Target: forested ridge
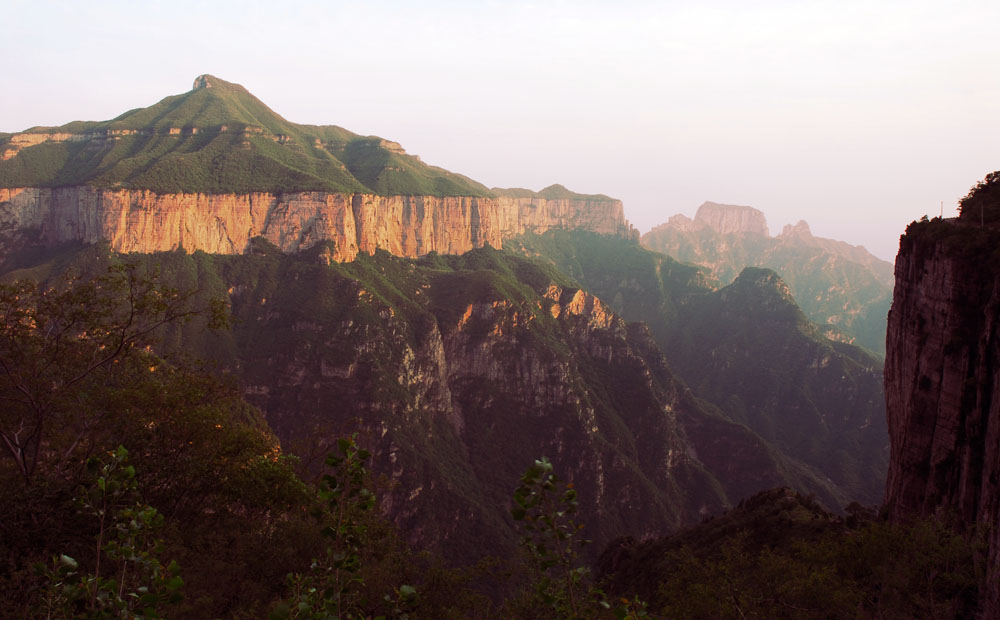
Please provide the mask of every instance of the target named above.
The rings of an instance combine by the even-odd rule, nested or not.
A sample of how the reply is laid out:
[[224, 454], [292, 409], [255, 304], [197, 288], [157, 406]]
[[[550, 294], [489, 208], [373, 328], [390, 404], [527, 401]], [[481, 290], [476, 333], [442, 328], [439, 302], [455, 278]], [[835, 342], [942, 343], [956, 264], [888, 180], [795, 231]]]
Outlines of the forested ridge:
[[232, 319], [223, 300], [164, 285], [156, 272], [112, 256], [110, 261], [8, 281], [0, 286], [2, 384], [0, 519], [0, 580], [6, 616], [34, 618], [215, 618], [527, 618], [956, 617], [975, 604], [981, 560], [977, 539], [958, 536], [929, 522], [890, 527], [860, 505], [841, 517], [790, 491], [761, 495], [718, 517], [659, 542], [616, 541], [605, 552], [599, 569], [588, 565], [576, 485], [563, 479], [543, 454], [510, 483], [510, 510], [521, 539], [520, 552], [459, 567], [409, 545], [380, 510], [392, 480], [372, 473], [364, 432], [336, 440], [322, 466], [308, 467], [283, 448], [258, 411], [246, 402], [234, 379], [194, 360], [156, 353], [170, 329], [225, 330]]

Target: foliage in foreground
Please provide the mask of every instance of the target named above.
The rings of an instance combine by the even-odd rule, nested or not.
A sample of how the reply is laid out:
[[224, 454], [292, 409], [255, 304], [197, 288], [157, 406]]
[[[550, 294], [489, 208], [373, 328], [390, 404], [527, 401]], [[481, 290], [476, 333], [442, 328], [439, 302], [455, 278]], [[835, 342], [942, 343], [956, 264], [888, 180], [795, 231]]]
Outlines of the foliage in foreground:
[[1000, 171], [995, 171], [986, 175], [986, 177], [971, 188], [967, 195], [960, 200], [959, 205], [960, 219], [974, 223], [987, 224], [995, 224], [1000, 218]]
[[363, 556], [365, 549], [374, 545], [367, 516], [375, 509], [375, 494], [367, 487], [368, 471], [366, 464], [371, 452], [357, 446], [356, 437], [338, 439], [337, 451], [329, 456], [325, 462], [333, 471], [323, 476], [319, 497], [326, 505], [322, 534], [328, 539], [324, 555], [313, 560], [306, 574], [288, 574], [287, 581], [290, 597], [278, 603], [270, 616], [274, 620], [359, 620], [372, 617], [368, 610], [384, 606], [389, 607], [373, 619], [384, 620], [389, 617], [408, 620], [407, 610], [415, 603], [416, 591], [411, 585], [400, 585], [394, 592], [394, 596], [384, 595], [381, 600], [366, 600], [364, 596]]
[[0, 397], [4, 404], [0, 417], [0, 443], [28, 486], [32, 484], [39, 464], [49, 460], [48, 469], [61, 469], [83, 460], [111, 413], [98, 402], [134, 385], [134, 363], [154, 341], [154, 333], [165, 324], [184, 321], [198, 313], [212, 313], [213, 326], [221, 321], [219, 304], [201, 310], [190, 305], [190, 295], [159, 285], [154, 275], [139, 273], [132, 265], [116, 265], [100, 276], [88, 279], [70, 278], [48, 289], [26, 280], [0, 286]]
[[505, 611], [510, 617], [564, 620], [585, 620], [601, 618], [628, 620], [646, 617], [645, 604], [638, 598], [624, 599], [613, 610], [603, 591], [596, 587], [589, 568], [581, 563], [577, 550], [591, 542], [582, 538], [583, 525], [574, 518], [578, 508], [577, 493], [572, 482], [564, 482], [555, 474], [552, 463], [543, 456], [527, 468], [513, 494], [512, 517], [520, 523], [523, 533], [521, 544], [528, 561], [528, 587], [508, 602]]
[[581, 543], [575, 488], [560, 481], [544, 458], [528, 468], [515, 492], [512, 516], [523, 525], [526, 560], [521, 570], [492, 591], [506, 594], [504, 601], [481, 596], [484, 576], [442, 568], [436, 559], [410, 551], [381, 513], [366, 462], [370, 455], [352, 439], [342, 440], [328, 462], [331, 470], [319, 487], [304, 483], [293, 459], [284, 454], [258, 413], [244, 402], [235, 388], [201, 370], [174, 365], [150, 352], [160, 327], [206, 311], [186, 305], [187, 294], [160, 288], [154, 279], [124, 267], [94, 279], [79, 279], [56, 291], [18, 282], [0, 289], [6, 321], [0, 342], [0, 395], [10, 404], [0, 416], [7, 449], [0, 463], [0, 598], [9, 617], [98, 618], [106, 617], [245, 618], [408, 618], [825, 618], [965, 617], [974, 612], [983, 566], [977, 539], [964, 537], [933, 521], [901, 526], [876, 521], [857, 509], [847, 521], [826, 512], [810, 500], [782, 491], [759, 495], [729, 514], [667, 540], [637, 545], [595, 581], [576, 555]]
[[138, 620], [159, 618], [163, 606], [181, 600], [180, 590], [183, 585], [179, 565], [173, 561], [164, 566], [160, 559], [163, 549], [162, 539], [157, 538], [157, 532], [163, 525], [163, 516], [154, 508], [136, 499], [138, 488], [135, 468], [127, 463], [128, 451], [121, 445], [102, 460], [92, 459], [87, 465], [100, 470], [91, 487], [79, 489], [77, 498], [83, 509], [99, 523], [93, 573], [82, 573], [78, 560], [64, 554], [53, 559], [53, 567], [45, 572], [50, 582], [43, 598], [46, 617], [71, 618], [130, 618]]
[[651, 609], [667, 618], [739, 619], [746, 618], [844, 619], [963, 618], [973, 616], [984, 574], [982, 539], [973, 532], [960, 534], [934, 518], [895, 525], [875, 518], [873, 512], [853, 504], [846, 519], [829, 513], [809, 499], [782, 488], [751, 497], [730, 513], [673, 536], [639, 544], [624, 543], [604, 554], [605, 576], [612, 591], [638, 593], [649, 600]]
[[[276, 601], [288, 596], [287, 573], [307, 574], [315, 550], [324, 547], [323, 525], [336, 520], [329, 493], [301, 480], [295, 459], [284, 454], [258, 412], [242, 399], [235, 387], [198, 368], [177, 366], [150, 352], [162, 326], [212, 311], [187, 305], [193, 295], [165, 289], [130, 265], [93, 277], [80, 277], [50, 289], [22, 281], [0, 287], [0, 306], [6, 318], [0, 338], [0, 399], [0, 426], [7, 450], [0, 462], [0, 592], [5, 617], [264, 617]], [[366, 560], [358, 572], [360, 583], [371, 589], [382, 588], [401, 574], [435, 581], [438, 592], [447, 592], [456, 579], [433, 558], [411, 554], [376, 511], [369, 510], [350, 526], [371, 535], [353, 544]], [[449, 618], [448, 607], [475, 605], [471, 596], [432, 593], [425, 600], [434, 617]], [[183, 579], [184, 600], [173, 595]]]

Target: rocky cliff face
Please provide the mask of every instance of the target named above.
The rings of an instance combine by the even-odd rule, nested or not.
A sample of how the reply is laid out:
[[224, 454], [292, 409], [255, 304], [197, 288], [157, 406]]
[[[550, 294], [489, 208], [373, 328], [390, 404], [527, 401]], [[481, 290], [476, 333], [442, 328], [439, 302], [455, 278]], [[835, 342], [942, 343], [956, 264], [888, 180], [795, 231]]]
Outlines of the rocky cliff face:
[[399, 256], [414, 257], [434, 252], [451, 255], [488, 244], [499, 249], [505, 240], [526, 232], [542, 232], [552, 229], [578, 229], [631, 238], [637, 235], [624, 218], [621, 201], [592, 199], [548, 199], [536, 197], [467, 197], [389, 196], [313, 192], [232, 194], [161, 194], [140, 190], [112, 190], [80, 186], [50, 189], [32, 188], [0, 189], [0, 216], [22, 229], [37, 229], [47, 242], [108, 240], [115, 251], [148, 253], [179, 248], [224, 254], [244, 253], [253, 237], [261, 236], [287, 252], [295, 252], [328, 240], [334, 243], [333, 261], [351, 261], [359, 253], [383, 249]]
[[[230, 331], [213, 332], [197, 321], [171, 327], [161, 340], [165, 356], [176, 352], [212, 360], [240, 380], [249, 401], [261, 408], [286, 450], [302, 457], [306, 466], [320, 466], [336, 438], [355, 433], [374, 454], [374, 468], [387, 482], [383, 509], [415, 545], [438, 549], [456, 561], [472, 561], [483, 555], [512, 557], [517, 539], [509, 513], [511, 492], [527, 465], [546, 455], [564, 478], [573, 481], [580, 493], [580, 513], [594, 554], [608, 541], [628, 533], [645, 538], [697, 520], [755, 491], [787, 483], [795, 465], [746, 428], [710, 412], [675, 378], [645, 325], [626, 323], [592, 294], [573, 286], [563, 275], [509, 252], [483, 248], [460, 255], [402, 259], [381, 252], [346, 263], [327, 264], [321, 247], [289, 255], [258, 239], [247, 254], [229, 256], [172, 252], [133, 257], [179, 288], [198, 290], [199, 300], [226, 298], [235, 317]], [[87, 247], [77, 253], [97, 258], [73, 268], [101, 270], [108, 253]]]
[[1000, 231], [968, 223], [936, 220], [911, 224], [902, 240], [896, 262], [896, 286], [888, 321], [885, 384], [891, 455], [885, 502], [891, 518], [952, 512], [966, 522], [990, 526], [988, 586], [985, 617], [1000, 618], [1000, 508], [1000, 295], [1000, 272], [996, 252]]
[[710, 202], [704, 202], [699, 208], [694, 219], [695, 224], [700, 224], [708, 227], [721, 234], [745, 233], [769, 236], [769, 232], [764, 214], [754, 207], [721, 204]]
[[[577, 232], [554, 232], [542, 236], [526, 235], [508, 247], [550, 262], [630, 320], [646, 322], [674, 372], [701, 398], [716, 405], [726, 418], [743, 425], [816, 473], [826, 488], [817, 488], [810, 480], [789, 478], [788, 485], [815, 493], [828, 506], [836, 508], [853, 501], [877, 505], [883, 496], [888, 453], [882, 385], [882, 361], [851, 345], [830, 341], [806, 318], [790, 295], [789, 286], [771, 269], [746, 268], [732, 284], [714, 292], [699, 268], [612, 238]], [[738, 449], [731, 445], [718, 451], [719, 459], [737, 461]], [[741, 461], [748, 474], [761, 468]], [[709, 453], [699, 449], [699, 458]]]

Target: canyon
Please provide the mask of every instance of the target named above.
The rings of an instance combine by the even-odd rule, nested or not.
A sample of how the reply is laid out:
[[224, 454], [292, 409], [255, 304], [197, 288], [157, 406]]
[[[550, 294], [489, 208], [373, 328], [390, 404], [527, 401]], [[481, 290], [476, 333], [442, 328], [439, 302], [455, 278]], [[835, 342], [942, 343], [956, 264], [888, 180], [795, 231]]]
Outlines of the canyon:
[[[44, 287], [80, 274], [104, 274], [127, 261], [205, 307], [224, 306], [233, 321], [217, 331], [202, 317], [165, 326], [156, 350], [168, 360], [198, 358], [220, 370], [281, 443], [280, 451], [297, 455], [303, 472], [317, 473], [340, 437], [353, 435], [370, 448], [381, 511], [409, 543], [459, 564], [517, 556], [517, 531], [509, 513], [510, 490], [526, 464], [543, 455], [580, 491], [580, 523], [596, 544], [584, 553], [590, 559], [627, 535], [650, 540], [669, 531], [773, 503], [838, 528], [848, 520], [827, 511], [854, 501], [851, 519], [884, 496], [886, 513], [895, 523], [941, 514], [966, 525], [995, 525], [1000, 517], [1000, 246], [999, 229], [978, 209], [976, 218], [914, 222], [901, 242], [886, 341], [891, 266], [856, 246], [813, 236], [804, 220], [771, 237], [764, 214], [753, 207], [704, 203], [693, 219], [677, 215], [639, 240], [618, 199], [573, 193], [556, 184], [542, 191], [491, 188], [423, 162], [392, 141], [335, 128], [297, 125], [282, 119], [238, 85], [200, 75], [191, 91], [112, 119], [0, 136], [0, 232], [23, 232], [31, 251], [3, 266], [5, 278], [37, 277]], [[981, 607], [987, 617], [1000, 617], [1000, 531], [987, 531], [988, 574]]]
[[[262, 412], [284, 448], [314, 468], [344, 434], [357, 433], [373, 455], [372, 469], [388, 480], [381, 508], [415, 547], [435, 550], [456, 563], [476, 562], [487, 554], [510, 558], [517, 540], [507, 509], [511, 488], [526, 466], [544, 454], [580, 492], [581, 520], [594, 544], [585, 552], [596, 555], [610, 541], [627, 533], [647, 536], [701, 520], [757, 490], [789, 483], [815, 494], [830, 505], [839, 505], [840, 493], [819, 472], [779, 452], [744, 425], [727, 420], [697, 398], [677, 379], [646, 325], [627, 322], [593, 294], [572, 285], [564, 276], [509, 251], [481, 248], [462, 255], [430, 255], [413, 261], [381, 252], [346, 263], [326, 263], [324, 246], [288, 254], [259, 238], [245, 255], [166, 253], [135, 255], [135, 259], [164, 275], [171, 287], [196, 288], [205, 299], [223, 295], [232, 310], [233, 327], [213, 333], [198, 321], [172, 328], [159, 348], [168, 356], [197, 355], [238, 378], [245, 398]], [[85, 249], [75, 264], [104, 260], [102, 252]]]

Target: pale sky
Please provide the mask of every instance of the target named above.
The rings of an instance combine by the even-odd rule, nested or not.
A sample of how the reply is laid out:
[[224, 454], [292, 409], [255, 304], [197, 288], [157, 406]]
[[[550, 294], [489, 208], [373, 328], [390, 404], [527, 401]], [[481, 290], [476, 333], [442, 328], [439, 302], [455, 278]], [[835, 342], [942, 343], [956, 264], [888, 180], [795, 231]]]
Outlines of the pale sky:
[[725, 2], [423, 2], [81, 1], [0, 0], [4, 52], [0, 57], [0, 132], [84, 120], [104, 120], [188, 90], [197, 74], [207, 73], [243, 85], [291, 122], [339, 125], [355, 132], [393, 139], [425, 161], [469, 176], [489, 186], [541, 188], [556, 182], [583, 193], [604, 193], [624, 200], [626, 216], [643, 233], [678, 212], [692, 216], [703, 200], [755, 206], [765, 212], [772, 234], [803, 218], [816, 234], [858, 244], [891, 261], [906, 223], [923, 215], [953, 214], [956, 201], [989, 172], [1000, 168], [1000, 2], [754, 2], [749, 0]]

